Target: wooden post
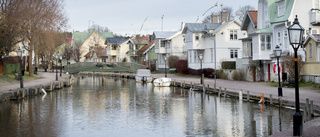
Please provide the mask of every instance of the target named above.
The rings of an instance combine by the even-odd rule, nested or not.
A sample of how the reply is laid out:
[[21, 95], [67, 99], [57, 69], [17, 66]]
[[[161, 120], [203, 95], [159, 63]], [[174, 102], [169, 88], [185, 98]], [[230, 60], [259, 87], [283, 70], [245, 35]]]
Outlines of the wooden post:
[[240, 90], [239, 93], [239, 100], [242, 100], [242, 90]]
[[227, 92], [225, 87], [224, 92], [224, 97], [226, 97], [226, 92]]
[[175, 83], [175, 79], [173, 82], [173, 86], [175, 87], [176, 86]]
[[310, 121], [311, 119], [311, 112], [309, 102], [309, 98], [306, 99], [307, 113], [307, 120]]
[[25, 88], [22, 88], [22, 99], [26, 98], [25, 97]]
[[248, 90], [247, 92], [247, 99], [248, 103], [250, 99], [250, 95]]
[[272, 135], [272, 115], [268, 115], [268, 135]]
[[307, 113], [306, 115], [307, 111], [307, 107], [305, 106], [304, 105], [303, 118], [304, 122], [307, 122]]
[[311, 115], [314, 115], [313, 108], [313, 100], [310, 100], [310, 111]]
[[222, 89], [221, 88], [220, 86], [219, 88], [218, 97], [220, 97]]

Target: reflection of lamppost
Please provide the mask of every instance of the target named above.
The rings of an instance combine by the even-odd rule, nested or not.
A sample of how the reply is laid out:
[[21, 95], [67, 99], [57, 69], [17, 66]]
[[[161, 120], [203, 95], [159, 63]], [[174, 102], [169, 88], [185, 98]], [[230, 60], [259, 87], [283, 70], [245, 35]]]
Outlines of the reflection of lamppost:
[[200, 62], [201, 74], [201, 84], [203, 84], [203, 75], [202, 64], [203, 56], [200, 52], [199, 57]]
[[166, 56], [164, 57], [165, 63], [165, 77], [167, 77], [167, 72], [166, 65], [167, 57]]
[[279, 47], [278, 44], [273, 51], [275, 56], [277, 59], [277, 64], [278, 68], [277, 66], [278, 74], [278, 80], [279, 84], [278, 89], [278, 97], [282, 97], [282, 88], [280, 82], [280, 72], [279, 59], [281, 56], [282, 51]]
[[22, 72], [23, 74], [22, 63], [22, 49], [21, 51], [20, 46], [18, 50], [17, 49], [17, 54], [20, 58], [19, 57], [20, 61], [20, 77], [19, 75], [20, 83], [20, 88], [23, 88], [23, 79]]
[[58, 81], [58, 76], [57, 67], [59, 56], [58, 51], [55, 56], [56, 62], [56, 81]]
[[60, 78], [62, 75], [62, 56], [60, 56]]
[[292, 46], [292, 47], [294, 50], [295, 71], [295, 100], [296, 110], [293, 116], [293, 136], [301, 136], [303, 131], [302, 115], [301, 115], [299, 103], [299, 96], [298, 69], [298, 64], [297, 51], [300, 45], [302, 44], [303, 40], [304, 29], [303, 27], [299, 25], [299, 20], [298, 22], [297, 14], [296, 17], [292, 25], [288, 27], [289, 41]]

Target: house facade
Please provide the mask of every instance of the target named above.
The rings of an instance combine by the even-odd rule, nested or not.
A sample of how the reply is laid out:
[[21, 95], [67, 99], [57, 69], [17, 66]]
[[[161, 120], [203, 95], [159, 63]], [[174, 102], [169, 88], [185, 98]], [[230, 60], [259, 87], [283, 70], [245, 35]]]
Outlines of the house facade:
[[[246, 67], [241, 66], [243, 68], [252, 69], [245, 72], [252, 72], [250, 76], [255, 78], [247, 78], [250, 82], [251, 80], [270, 81], [276, 81], [278, 77], [276, 73], [273, 72], [273, 65], [277, 62], [275, 56], [273, 55], [273, 51], [277, 45], [282, 49], [282, 55], [293, 54], [293, 49], [289, 43], [288, 32], [287, 28], [291, 25], [297, 15], [301, 26], [306, 29], [305, 36], [311, 32], [316, 32], [319, 28], [312, 24], [311, 20], [311, 14], [313, 6], [316, 5], [313, 0], [309, 0], [305, 1], [301, 0], [290, 1], [286, 0], [259, 0], [258, 3], [257, 22], [256, 29], [252, 29], [254, 28], [253, 21], [248, 21], [249, 12], [245, 18], [242, 26], [242, 30], [246, 30], [249, 36], [248, 39], [243, 40], [243, 45], [252, 45], [252, 57]], [[303, 48], [298, 49], [298, 54], [304, 56]], [[280, 66], [284, 68], [287, 66], [284, 66], [280, 58]], [[282, 68], [282, 72], [286, 71]], [[298, 6], [303, 5], [305, 6]]]
[[[89, 53], [87, 52], [90, 52], [90, 49], [94, 48], [96, 46], [107, 46], [103, 43], [105, 43], [105, 39], [108, 38], [113, 37], [113, 33], [111, 32], [104, 32], [102, 33], [98, 32], [93, 29], [92, 29], [87, 32], [75, 32], [73, 33], [72, 44], [71, 44], [73, 47], [76, 46], [80, 48], [80, 62], [84, 62], [86, 59], [85, 55]], [[97, 61], [98, 62], [102, 61], [101, 60], [100, 57]]]
[[309, 82], [311, 82], [320, 83], [320, 42], [320, 34], [309, 34], [304, 43], [305, 51], [306, 54], [304, 64], [302, 68], [301, 75], [304, 81]]
[[132, 41], [128, 38], [107, 38], [105, 42], [106, 47], [107, 58], [105, 58], [102, 62], [114, 63], [115, 62], [130, 62], [130, 57], [128, 53], [129, 51], [129, 42]]
[[231, 21], [223, 21], [223, 23], [186, 23], [183, 32], [185, 35], [185, 41], [187, 53], [188, 63], [188, 68], [193, 69], [201, 69], [199, 56], [201, 53], [203, 57], [202, 64], [202, 68], [221, 69], [223, 62], [232, 62], [235, 64], [237, 58], [241, 58], [242, 53], [242, 44], [240, 38], [244, 38], [247, 35], [245, 31], [241, 31], [240, 24], [233, 20]]

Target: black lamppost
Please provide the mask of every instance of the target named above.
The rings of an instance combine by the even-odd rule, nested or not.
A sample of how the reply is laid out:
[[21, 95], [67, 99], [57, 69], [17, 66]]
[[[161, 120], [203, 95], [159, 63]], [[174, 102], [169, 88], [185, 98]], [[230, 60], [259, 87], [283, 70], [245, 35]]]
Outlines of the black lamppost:
[[299, 25], [299, 20], [298, 22], [297, 14], [296, 17], [292, 25], [288, 27], [289, 41], [292, 46], [292, 47], [294, 50], [295, 71], [295, 94], [296, 110], [293, 116], [293, 136], [301, 136], [303, 131], [302, 115], [301, 115], [299, 103], [299, 94], [298, 75], [298, 64], [297, 51], [300, 45], [302, 44], [303, 40], [304, 29], [303, 27]]
[[60, 78], [62, 75], [62, 56], [60, 56]]
[[167, 78], [167, 72], [166, 65], [167, 57], [166, 56], [164, 57], [165, 63], [165, 78]]
[[57, 52], [55, 56], [56, 62], [56, 81], [58, 81], [58, 72], [57, 67], [58, 63], [59, 55]]
[[273, 51], [274, 53], [274, 55], [277, 59], [277, 64], [278, 68], [277, 66], [278, 72], [278, 80], [279, 84], [278, 89], [278, 97], [282, 97], [283, 96], [282, 93], [282, 88], [280, 82], [280, 72], [279, 59], [281, 56], [282, 51], [279, 47], [278, 44]]
[[23, 85], [23, 78], [22, 73], [23, 75], [22, 62], [22, 50], [20, 48], [20, 46], [18, 50], [17, 49], [17, 54], [19, 57], [20, 62], [19, 60], [20, 64], [20, 74], [19, 78], [20, 82], [20, 88], [21, 88], [25, 87]]
[[200, 52], [199, 57], [200, 62], [201, 74], [201, 84], [203, 84], [203, 75], [202, 64], [203, 56]]

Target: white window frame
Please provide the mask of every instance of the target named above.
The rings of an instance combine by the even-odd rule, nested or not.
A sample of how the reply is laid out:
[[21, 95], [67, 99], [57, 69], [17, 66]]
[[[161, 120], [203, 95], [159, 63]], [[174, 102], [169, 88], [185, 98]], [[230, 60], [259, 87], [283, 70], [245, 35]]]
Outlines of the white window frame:
[[284, 15], [285, 11], [285, 0], [281, 0], [279, 1], [278, 2], [278, 17], [280, 17]]
[[312, 53], [312, 42], [310, 42], [309, 45], [309, 58], [312, 58], [313, 54]]
[[165, 40], [160, 40], [160, 47], [166, 47], [166, 43]]
[[313, 0], [313, 8], [315, 9], [319, 9], [320, 8], [320, 4], [319, 0]]
[[238, 55], [238, 52], [239, 54], [238, 49], [229, 49], [230, 57], [231, 59], [236, 58], [240, 57]]
[[237, 40], [238, 38], [237, 32], [239, 31], [236, 30], [232, 30], [228, 31], [230, 32], [230, 40]]
[[[260, 35], [260, 45], [261, 51], [271, 50], [271, 46], [272, 40], [271, 39], [271, 35]], [[265, 41], [262, 41], [262, 37], [264, 40]], [[266, 41], [268, 40], [268, 37], [270, 41]]]

